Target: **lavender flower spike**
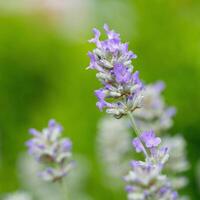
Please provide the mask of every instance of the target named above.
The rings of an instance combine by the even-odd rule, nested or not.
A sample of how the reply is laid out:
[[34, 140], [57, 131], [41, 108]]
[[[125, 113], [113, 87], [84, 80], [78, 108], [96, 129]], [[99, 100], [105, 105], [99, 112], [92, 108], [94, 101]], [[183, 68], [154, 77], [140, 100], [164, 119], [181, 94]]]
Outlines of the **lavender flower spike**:
[[63, 129], [61, 125], [57, 124], [55, 120], [50, 120], [48, 126], [48, 128], [43, 129], [41, 132], [34, 129], [30, 129], [30, 133], [34, 137], [26, 143], [27, 146], [30, 154], [40, 163], [44, 165], [44, 169], [41, 173], [40, 171], [39, 174], [44, 180], [51, 181], [56, 181], [60, 180], [69, 173], [69, 172], [73, 167], [73, 163], [71, 159], [71, 152], [72, 144], [70, 140], [66, 138], [61, 139], [61, 133]]
[[[124, 179], [127, 183], [126, 190], [128, 194], [128, 200], [145, 200], [149, 199], [156, 200], [177, 200], [178, 196], [177, 192], [173, 191], [171, 184], [169, 180], [162, 172], [166, 162], [169, 156], [168, 153], [168, 149], [163, 147], [158, 147], [162, 140], [158, 137], [156, 137], [153, 131], [147, 131], [142, 133], [140, 137], [135, 138], [133, 141], [133, 145], [137, 152], [143, 152], [145, 156], [145, 161], [131, 161], [130, 166], [131, 164], [131, 169], [128, 174]], [[151, 154], [147, 157], [143, 150], [142, 142], [144, 143], [150, 153]]]
[[143, 85], [139, 78], [137, 71], [133, 73], [132, 59], [135, 59], [137, 56], [133, 52], [128, 50], [128, 43], [121, 43], [120, 35], [112, 30], [110, 30], [108, 26], [104, 24], [104, 29], [107, 35], [107, 39], [100, 42], [100, 36], [101, 34], [99, 30], [93, 28], [94, 35], [95, 35], [93, 39], [89, 40], [89, 42], [93, 43], [97, 46], [93, 51], [88, 53], [88, 55], [90, 58], [90, 64], [87, 69], [93, 69], [97, 71], [97, 77], [104, 87], [94, 92], [98, 99], [97, 106], [101, 111], [104, 108], [106, 108], [107, 113], [113, 114], [117, 118], [121, 117], [129, 112], [132, 112], [139, 107], [140, 107], [143, 95], [142, 96]]

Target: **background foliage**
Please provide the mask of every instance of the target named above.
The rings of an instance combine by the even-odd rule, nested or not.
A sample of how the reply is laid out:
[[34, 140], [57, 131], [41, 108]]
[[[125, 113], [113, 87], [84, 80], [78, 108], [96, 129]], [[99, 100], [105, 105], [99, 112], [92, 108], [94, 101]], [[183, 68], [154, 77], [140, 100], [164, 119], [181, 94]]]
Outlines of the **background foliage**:
[[140, 77], [148, 83], [163, 79], [167, 85], [165, 96], [169, 104], [177, 107], [178, 111], [171, 135], [179, 132], [183, 133], [188, 143], [188, 157], [191, 163], [191, 169], [189, 173], [190, 183], [185, 193], [190, 195], [192, 200], [199, 199], [198, 189], [196, 181], [196, 165], [199, 158], [200, 128], [199, 124], [200, 118], [200, 37], [200, 1], [196, 0], [139, 0], [131, 1], [123, 0], [71, 1], [78, 4], [74, 6], [73, 15], [60, 16], [60, 12], [51, 12], [45, 9], [32, 9], [24, 7], [20, 10], [6, 4], [0, 3], [0, 125], [0, 193], [10, 192], [20, 188], [16, 166], [17, 160], [21, 152], [25, 151], [24, 143], [29, 137], [27, 131], [29, 127], [36, 127], [40, 129], [45, 126], [49, 118], [55, 118], [65, 126], [65, 135], [70, 136], [74, 143], [74, 152], [86, 156], [91, 166], [90, 176], [86, 184], [86, 192], [96, 200], [105, 199], [126, 199], [123, 191], [111, 191], [103, 185], [100, 167], [96, 155], [96, 124], [102, 115], [95, 106], [96, 99], [93, 94], [94, 89], [98, 87], [98, 83], [93, 72], [84, 70], [89, 61], [86, 55], [87, 51], [92, 48], [86, 41], [92, 37], [91, 30], [94, 26], [100, 28], [105, 22], [121, 34], [123, 41], [129, 41], [130, 47], [139, 56], [134, 67], [140, 71]]

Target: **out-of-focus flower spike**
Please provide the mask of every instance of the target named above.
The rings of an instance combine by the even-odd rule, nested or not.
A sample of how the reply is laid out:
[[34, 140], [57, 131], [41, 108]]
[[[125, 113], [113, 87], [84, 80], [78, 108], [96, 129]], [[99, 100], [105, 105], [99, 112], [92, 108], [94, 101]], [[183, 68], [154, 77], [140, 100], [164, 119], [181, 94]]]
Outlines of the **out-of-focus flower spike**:
[[164, 90], [165, 86], [164, 82], [160, 81], [157, 82], [153, 84], [149, 84], [142, 87], [144, 87], [143, 94], [143, 99], [141, 109], [137, 109], [133, 114], [135, 120], [138, 127], [143, 131], [151, 129], [155, 131], [156, 134], [160, 134], [162, 132], [166, 131], [170, 128], [172, 127], [173, 123], [172, 117], [176, 114], [176, 109], [173, 107], [168, 107], [165, 102], [161, 92]]
[[72, 164], [71, 155], [72, 144], [71, 140], [70, 140], [66, 138], [61, 139], [61, 134], [63, 129], [61, 125], [59, 124], [54, 120], [50, 120], [48, 124], [48, 127], [44, 129], [40, 132], [35, 130], [36, 129], [31, 129], [31, 133], [34, 137], [26, 143], [29, 152], [39, 163], [43, 164], [43, 165], [45, 169], [41, 172], [39, 173], [42, 179], [49, 181], [57, 181], [61, 180], [64, 176], [66, 176], [71, 169]]

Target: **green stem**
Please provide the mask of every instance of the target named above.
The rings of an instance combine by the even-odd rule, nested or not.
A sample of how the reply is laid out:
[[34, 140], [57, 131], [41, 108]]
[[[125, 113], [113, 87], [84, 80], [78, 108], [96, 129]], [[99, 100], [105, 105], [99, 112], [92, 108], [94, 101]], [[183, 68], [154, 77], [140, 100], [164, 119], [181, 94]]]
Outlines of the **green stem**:
[[135, 132], [137, 137], [140, 137], [140, 131], [137, 126], [133, 117], [132, 113], [130, 112], [128, 112], [128, 115], [131, 122], [132, 128], [133, 128]]
[[[137, 126], [133, 116], [131, 112], [128, 112], [129, 120], [130, 118], [131, 125], [135, 133], [138, 138], [140, 137], [141, 133], [138, 127]], [[147, 158], [149, 157], [144, 145], [143, 145], [142, 141], [141, 143], [143, 147], [144, 153]]]

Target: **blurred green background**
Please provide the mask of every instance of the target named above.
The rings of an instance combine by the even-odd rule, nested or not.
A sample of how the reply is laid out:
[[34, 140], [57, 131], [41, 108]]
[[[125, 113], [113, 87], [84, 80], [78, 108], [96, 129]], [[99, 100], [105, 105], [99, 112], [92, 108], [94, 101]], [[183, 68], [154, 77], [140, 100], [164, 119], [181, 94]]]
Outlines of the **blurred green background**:
[[48, 119], [55, 118], [65, 126], [65, 134], [71, 138], [74, 144], [74, 152], [85, 156], [91, 164], [91, 171], [85, 186], [88, 194], [95, 200], [110, 199], [114, 200], [125, 199], [125, 192], [109, 190], [103, 183], [101, 171], [96, 157], [96, 142], [97, 122], [103, 114], [98, 111], [95, 105], [96, 99], [93, 94], [95, 90], [99, 85], [94, 72], [84, 70], [89, 62], [87, 51], [92, 49], [92, 45], [87, 44], [87, 40], [92, 37], [91, 31], [93, 27], [101, 28], [107, 22], [111, 27], [121, 33], [122, 41], [129, 41], [130, 47], [139, 56], [134, 65], [140, 72], [140, 77], [148, 83], [158, 80], [164, 80], [167, 85], [165, 96], [168, 103], [177, 107], [178, 112], [175, 118], [175, 125], [171, 131], [172, 135], [178, 132], [183, 133], [188, 143], [188, 158], [191, 164], [191, 169], [188, 173], [190, 180], [189, 185], [184, 192], [190, 196], [192, 200], [200, 199], [196, 176], [196, 165], [199, 158], [200, 146], [200, 37], [200, 0], [136, 0], [132, 1], [124, 0], [67, 0], [56, 3], [48, 0], [39, 1], [35, 0], [23, 1], [6, 1], [0, 0], [0, 7], [0, 194], [15, 191], [21, 187], [18, 178], [16, 167], [18, 155], [26, 150], [24, 143], [30, 136], [26, 133], [30, 126], [40, 129], [46, 126]]

